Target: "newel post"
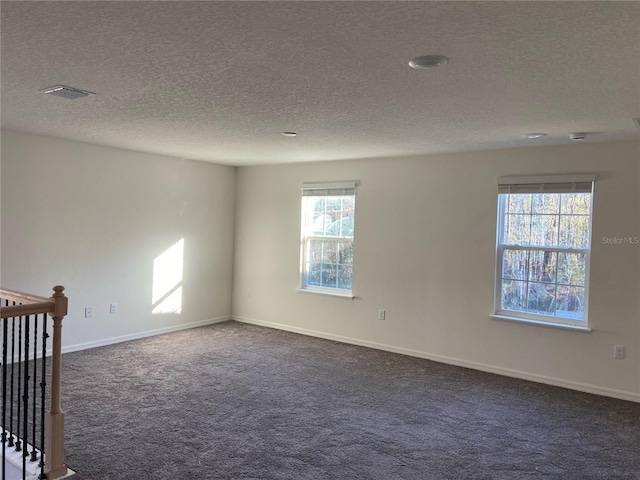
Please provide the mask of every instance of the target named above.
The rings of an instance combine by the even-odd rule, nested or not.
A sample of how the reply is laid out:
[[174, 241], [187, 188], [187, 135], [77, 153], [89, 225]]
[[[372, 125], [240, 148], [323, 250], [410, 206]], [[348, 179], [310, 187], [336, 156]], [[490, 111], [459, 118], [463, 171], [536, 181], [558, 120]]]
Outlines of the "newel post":
[[64, 462], [64, 413], [61, 407], [61, 371], [62, 319], [67, 313], [68, 299], [63, 292], [65, 287], [57, 286], [53, 288], [54, 293], [51, 299], [55, 304], [54, 312], [50, 314], [53, 321], [51, 391], [50, 409], [46, 416], [45, 435], [45, 471], [49, 480], [62, 476], [67, 473], [67, 468]]

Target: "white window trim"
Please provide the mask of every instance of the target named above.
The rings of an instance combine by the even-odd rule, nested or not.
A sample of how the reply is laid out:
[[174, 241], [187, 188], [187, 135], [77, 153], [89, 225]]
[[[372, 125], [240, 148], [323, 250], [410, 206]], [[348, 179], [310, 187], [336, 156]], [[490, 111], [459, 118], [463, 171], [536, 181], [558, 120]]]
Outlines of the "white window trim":
[[489, 316], [495, 320], [508, 321], [547, 327], [558, 328], [582, 332], [591, 332], [592, 330], [588, 325], [579, 325], [569, 324], [539, 320], [500, 314], [493, 314]]
[[[491, 317], [495, 319], [519, 322], [538, 325], [564, 328], [576, 331], [590, 331], [588, 311], [589, 310], [590, 268], [591, 247], [587, 249], [581, 249], [558, 247], [549, 247], [509, 244], [501, 244], [500, 242], [504, 226], [504, 197], [498, 194], [496, 233], [496, 250], [494, 288], [494, 311]], [[582, 320], [576, 320], [566, 317], [551, 316], [501, 309], [502, 283], [502, 254], [505, 248], [538, 251], [546, 251], [576, 253], [585, 253], [585, 291], [584, 295], [585, 301]], [[558, 183], [568, 184], [575, 183], [591, 183], [589, 226], [590, 246], [592, 242], [593, 204], [595, 175], [590, 174], [582, 175], [527, 176], [511, 177], [501, 177], [497, 180], [499, 186], [514, 184], [515, 185], [540, 185]]]
[[314, 286], [310, 287], [306, 287], [300, 286], [296, 290], [301, 293], [307, 293], [338, 297], [343, 298], [351, 299], [355, 299], [355, 297], [351, 291], [335, 291], [338, 289], [333, 289], [322, 287]]
[[[304, 280], [305, 267], [307, 259], [306, 254], [305, 242], [315, 238], [318, 239], [340, 240], [344, 237], [325, 236], [313, 236], [305, 237], [301, 234], [300, 243], [300, 262], [298, 292], [316, 294], [343, 298], [354, 299], [353, 288], [347, 289], [332, 288], [312, 285], [307, 285]], [[347, 195], [356, 195], [357, 181], [347, 181], [343, 182], [325, 182], [303, 183], [301, 190], [301, 196], [314, 196], [314, 191], [317, 192], [318, 196], [323, 195], [329, 196], [334, 195], [340, 196]], [[304, 212], [301, 211], [301, 229], [304, 228]], [[352, 193], [341, 193], [340, 191], [346, 192], [350, 191]], [[353, 240], [355, 246], [355, 230]]]

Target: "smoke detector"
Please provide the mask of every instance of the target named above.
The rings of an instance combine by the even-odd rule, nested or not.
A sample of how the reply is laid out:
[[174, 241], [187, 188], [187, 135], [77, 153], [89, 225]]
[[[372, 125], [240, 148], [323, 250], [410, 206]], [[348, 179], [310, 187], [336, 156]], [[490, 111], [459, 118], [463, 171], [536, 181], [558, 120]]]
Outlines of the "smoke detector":
[[547, 134], [545, 133], [539, 132], [537, 133], [528, 133], [524, 135], [525, 138], [533, 140], [542, 138], [547, 136]]
[[58, 96], [69, 99], [75, 99], [88, 96], [90, 95], [94, 95], [94, 93], [76, 88], [63, 85], [58, 85], [51, 87], [41, 90], [46, 94]]
[[571, 133], [569, 136], [570, 140], [573, 141], [582, 141], [586, 139], [587, 135], [587, 133], [582, 132], [579, 132], [575, 133]]
[[447, 64], [449, 59], [441, 55], [427, 55], [414, 58], [409, 62], [409, 66], [415, 69], [419, 70], [433, 68], [445, 65]]

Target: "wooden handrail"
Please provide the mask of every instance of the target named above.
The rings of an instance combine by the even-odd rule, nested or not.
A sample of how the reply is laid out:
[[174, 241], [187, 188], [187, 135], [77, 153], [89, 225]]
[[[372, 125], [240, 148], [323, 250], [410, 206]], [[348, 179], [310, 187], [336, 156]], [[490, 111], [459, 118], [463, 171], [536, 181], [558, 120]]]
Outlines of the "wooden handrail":
[[[26, 315], [31, 315], [43, 313], [53, 313], [55, 308], [55, 304], [47, 301], [48, 302], [31, 303], [5, 307], [0, 307], [0, 319], [18, 317]], [[0, 298], [7, 298], [2, 296], [3, 291], [0, 291]]]
[[0, 288], [0, 298], [6, 299], [20, 303], [39, 303], [48, 302], [52, 301], [51, 298], [47, 298], [13, 290]]
[[62, 321], [68, 310], [68, 299], [63, 293], [64, 287], [55, 285], [53, 297], [47, 298], [7, 289], [0, 289], [0, 297], [20, 304], [14, 306], [0, 307], [0, 319], [36, 314], [47, 313], [52, 317], [53, 325], [50, 408], [46, 416], [45, 427], [45, 446], [44, 450], [46, 479], [54, 479], [66, 475], [67, 468], [64, 462], [64, 413], [61, 407], [61, 337]]
[[[52, 316], [65, 316], [67, 313], [67, 298], [63, 295], [60, 297], [53, 296], [48, 298], [8, 289], [0, 289], [0, 298], [15, 302], [19, 305], [0, 307], [0, 318], [8, 318], [34, 314], [47, 313], [52, 314]], [[55, 293], [59, 288], [61, 293], [65, 288], [58, 286], [53, 289]]]

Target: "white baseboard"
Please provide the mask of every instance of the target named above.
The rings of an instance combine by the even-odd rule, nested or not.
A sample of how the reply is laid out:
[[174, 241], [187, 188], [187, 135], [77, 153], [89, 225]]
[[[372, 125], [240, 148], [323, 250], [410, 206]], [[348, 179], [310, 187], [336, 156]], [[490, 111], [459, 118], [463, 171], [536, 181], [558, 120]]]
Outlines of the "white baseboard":
[[[119, 343], [148, 337], [163, 334], [204, 326], [231, 320], [231, 316], [224, 316], [210, 319], [151, 330], [120, 336], [101, 339], [96, 341], [64, 346], [62, 348], [62, 354]], [[51, 351], [47, 351], [47, 356], [51, 355]]]
[[338, 335], [272, 322], [237, 316], [231, 317], [238, 322], [273, 328], [325, 339], [387, 351], [400, 354], [432, 360], [438, 362], [482, 371], [570, 389], [634, 402], [640, 403], [640, 393], [607, 388], [588, 384], [511, 369], [430, 353]]

